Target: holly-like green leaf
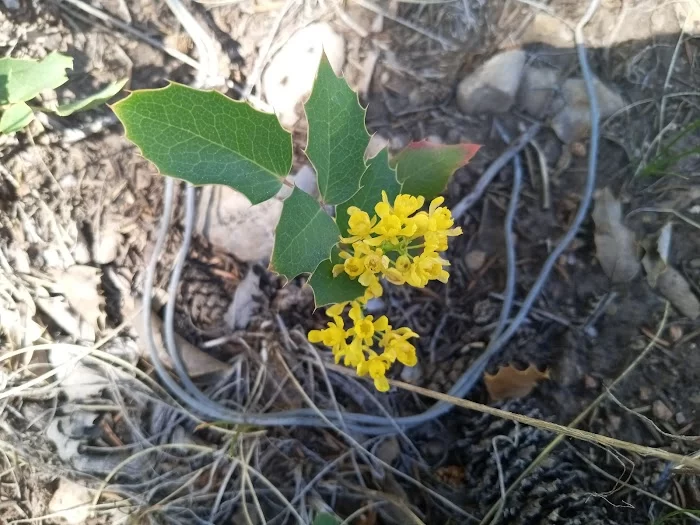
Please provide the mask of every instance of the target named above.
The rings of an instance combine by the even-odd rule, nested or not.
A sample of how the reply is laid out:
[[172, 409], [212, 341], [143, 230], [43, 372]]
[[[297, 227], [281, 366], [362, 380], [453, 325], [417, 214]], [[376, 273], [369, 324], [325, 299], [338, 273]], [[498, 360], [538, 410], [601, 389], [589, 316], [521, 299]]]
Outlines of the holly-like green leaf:
[[33, 120], [34, 115], [30, 107], [25, 102], [19, 102], [9, 106], [4, 111], [0, 117], [0, 133], [9, 134], [21, 130]]
[[388, 151], [384, 149], [373, 158], [369, 160], [369, 164], [361, 180], [361, 189], [347, 201], [336, 207], [336, 221], [343, 237], [347, 234], [348, 222], [349, 217], [347, 211], [350, 206], [354, 206], [366, 212], [371, 216], [375, 214], [374, 207], [382, 198], [382, 190], [386, 191], [389, 200], [392, 204], [394, 200], [401, 191], [401, 186], [397, 180], [396, 170], [389, 165]]
[[467, 164], [479, 149], [480, 145], [463, 143], [454, 145], [444, 145], [431, 143], [427, 141], [421, 141], [410, 144], [394, 158], [397, 171], [397, 178], [402, 185], [402, 193], [409, 194], [416, 196], [423, 195], [428, 201], [443, 192], [449, 179], [457, 169]]
[[257, 111], [246, 103], [234, 101], [215, 91], [202, 91], [173, 83], [162, 89], [136, 91], [111, 107], [125, 126], [126, 136], [140, 148], [143, 156], [153, 162], [163, 174], [186, 180], [194, 185], [221, 184], [229, 186], [242, 193], [254, 204], [267, 200], [278, 192], [292, 165], [292, 135], [283, 129], [275, 116]]
[[339, 231], [334, 220], [326, 212], [317, 201], [296, 186], [289, 197], [284, 201], [281, 216], [277, 227], [271, 265], [273, 270], [289, 279], [304, 273], [312, 273], [324, 259], [329, 259], [333, 246], [339, 242]]
[[305, 106], [309, 129], [306, 154], [316, 170], [320, 195], [326, 204], [339, 204], [347, 200], [359, 190], [361, 176], [365, 170], [364, 153], [369, 141], [369, 135], [365, 126], [365, 110], [360, 106], [357, 95], [352, 91], [343, 78], [336, 76], [325, 54], [323, 53], [312, 92]]
[[55, 113], [60, 116], [67, 116], [79, 111], [89, 110], [104, 103], [121, 91], [127, 82], [128, 77], [110, 84], [101, 90], [86, 98], [62, 105], [58, 106]]
[[0, 59], [0, 105], [30, 100], [46, 89], [53, 89], [62, 85], [68, 80], [65, 69], [73, 69], [73, 58], [54, 52], [40, 60], [4, 58]]
[[333, 265], [342, 263], [343, 261], [339, 256], [339, 250], [334, 246], [331, 258], [320, 263], [309, 279], [308, 284], [313, 289], [316, 307], [354, 300], [360, 297], [364, 294], [365, 288], [356, 280], [351, 280], [346, 273], [342, 273], [335, 278], [332, 274]]
[[327, 513], [320, 513], [315, 517], [312, 525], [340, 525], [342, 521], [331, 514]]

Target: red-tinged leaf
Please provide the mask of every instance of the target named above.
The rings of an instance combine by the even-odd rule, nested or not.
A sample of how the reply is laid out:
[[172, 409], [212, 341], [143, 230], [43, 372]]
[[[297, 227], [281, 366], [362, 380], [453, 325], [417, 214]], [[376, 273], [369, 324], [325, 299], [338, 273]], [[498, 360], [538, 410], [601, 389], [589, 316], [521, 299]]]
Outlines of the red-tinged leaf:
[[445, 145], [432, 143], [424, 140], [410, 144], [396, 156], [394, 162], [396, 166], [398, 180], [402, 185], [402, 193], [418, 196], [422, 194], [428, 201], [444, 191], [448, 181], [455, 171], [469, 162], [480, 149], [480, 145], [464, 143], [453, 145]]

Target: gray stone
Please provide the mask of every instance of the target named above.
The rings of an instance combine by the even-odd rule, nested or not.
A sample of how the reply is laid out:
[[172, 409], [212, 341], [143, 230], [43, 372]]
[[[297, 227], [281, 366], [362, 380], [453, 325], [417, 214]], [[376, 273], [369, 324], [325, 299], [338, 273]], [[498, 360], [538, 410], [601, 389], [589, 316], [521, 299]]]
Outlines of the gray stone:
[[565, 47], [570, 48], [574, 46], [574, 33], [565, 23], [558, 19], [547, 14], [541, 12], [536, 14], [534, 18], [525, 31], [522, 38], [523, 44], [546, 44], [555, 47]]
[[299, 188], [308, 194], [314, 197], [318, 197], [319, 195], [316, 172], [310, 165], [304, 165], [299, 170], [292, 178], [292, 182]]
[[530, 66], [526, 66], [523, 73], [523, 76], [517, 96], [517, 105], [523, 111], [537, 118], [544, 118], [553, 111], [552, 105], [558, 90], [558, 77], [557, 73], [554, 69], [546, 68], [537, 68]]
[[282, 201], [277, 197], [253, 206], [245, 196], [226, 186], [206, 186], [202, 191], [198, 209], [197, 232], [207, 238], [211, 243], [232, 254], [242, 261], [259, 261], [269, 259], [274, 243], [274, 233], [282, 211]]
[[513, 105], [520, 82], [526, 56], [525, 52], [521, 50], [512, 50], [500, 53], [490, 59], [460, 82], [457, 89], [457, 105], [464, 113], [502, 113], [508, 111]]
[[672, 411], [660, 400], [655, 400], [652, 405], [652, 412], [655, 417], [663, 421], [669, 421], [674, 415]]
[[77, 525], [85, 523], [90, 516], [92, 498], [91, 491], [86, 487], [63, 478], [60, 478], [57, 490], [54, 493], [48, 505], [48, 511], [52, 514], [57, 514], [57, 517], [62, 518], [69, 524], [73, 524]]
[[311, 91], [322, 52], [324, 51], [336, 73], [340, 72], [345, 61], [345, 40], [326, 23], [314, 23], [294, 33], [279, 51], [273, 56], [262, 77], [262, 87], [266, 100], [274, 109], [283, 125], [290, 128], [296, 124], [302, 114], [297, 107]]
[[[580, 78], [573, 78], [565, 81], [562, 87], [562, 96], [566, 105], [560, 110], [552, 120], [552, 128], [560, 139], [567, 144], [587, 138], [590, 134], [590, 127], [589, 102], [584, 80]], [[625, 102], [621, 95], [594, 77], [594, 84], [599, 106], [600, 118], [604, 119], [625, 107]]]
[[484, 251], [480, 250], [474, 250], [465, 255], [465, 261], [467, 268], [471, 271], [477, 271], [482, 268], [486, 261], [487, 255]]

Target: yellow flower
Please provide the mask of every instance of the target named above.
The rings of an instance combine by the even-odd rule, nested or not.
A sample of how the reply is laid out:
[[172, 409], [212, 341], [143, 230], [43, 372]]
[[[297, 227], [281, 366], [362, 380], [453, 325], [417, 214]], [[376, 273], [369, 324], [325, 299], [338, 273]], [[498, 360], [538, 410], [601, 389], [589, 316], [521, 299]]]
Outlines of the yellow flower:
[[349, 336], [355, 336], [354, 340], [359, 340], [367, 345], [372, 345], [375, 332], [381, 332], [390, 329], [387, 316], [381, 316], [375, 321], [372, 315], [363, 316], [360, 305], [356, 304], [351, 309], [349, 315], [355, 325], [347, 332]]
[[423, 235], [428, 231], [430, 220], [429, 215], [425, 212], [422, 211], [417, 213], [412, 217], [406, 219], [406, 223], [411, 225], [414, 229], [413, 238], [417, 238]]
[[442, 268], [450, 265], [449, 261], [443, 259], [434, 253], [424, 252], [420, 257], [418, 263], [423, 274], [427, 276], [431, 280], [439, 280], [445, 284], [449, 278], [449, 273]]
[[390, 268], [385, 271], [384, 276], [389, 283], [396, 285], [400, 285], [405, 284], [406, 280], [403, 273], [396, 268]]
[[387, 331], [380, 342], [380, 346], [384, 348], [384, 352], [382, 355], [386, 357], [390, 362], [397, 360], [404, 365], [412, 367], [417, 363], [417, 359], [415, 346], [408, 342], [408, 339], [413, 337], [417, 338], [419, 336], [409, 328], [403, 326], [402, 328]]
[[[344, 362], [345, 366], [358, 367], [362, 365], [366, 360], [361, 341], [358, 339], [354, 339], [350, 344], [345, 346], [342, 353], [344, 356]], [[340, 355], [336, 355], [336, 363], [339, 362]]]
[[351, 235], [356, 236], [365, 237], [369, 235], [373, 226], [376, 221], [376, 217], [371, 219], [367, 213], [354, 206], [352, 206], [347, 209], [349, 216], [348, 225], [349, 227], [348, 231]]
[[369, 375], [374, 381], [375, 388], [381, 392], [385, 392], [389, 390], [389, 384], [385, 375], [390, 366], [390, 364], [383, 355], [378, 355], [374, 352], [370, 350], [370, 358], [360, 364], [357, 368], [357, 375], [362, 376]]
[[395, 199], [393, 209], [394, 213], [401, 218], [405, 219], [422, 207], [425, 201], [424, 197], [422, 196], [417, 197], [406, 194], [400, 194]]
[[406, 217], [405, 212], [413, 207], [418, 201], [422, 207], [422, 198], [418, 198], [407, 195], [400, 195], [395, 199], [395, 203], [399, 203], [401, 207], [399, 212], [395, 212], [394, 208], [390, 205], [385, 191], [382, 191], [382, 201], [375, 206], [375, 211], [380, 218], [379, 222], [372, 230], [372, 232], [379, 235], [379, 239], [374, 239], [370, 242], [375, 245], [387, 242], [394, 244], [398, 243], [398, 236], [411, 236], [415, 231], [416, 227], [410, 222], [405, 221]]
[[326, 315], [332, 317], [336, 317], [341, 315], [345, 308], [350, 302], [341, 302], [326, 308]]
[[358, 241], [360, 241], [370, 237], [372, 228], [375, 224], [378, 218], [374, 217], [370, 218], [369, 214], [354, 206], [351, 206], [346, 210], [349, 215], [348, 224], [348, 231], [349, 237], [345, 238], [341, 237], [341, 242], [348, 244]]
[[328, 328], [321, 330], [311, 330], [308, 335], [309, 342], [316, 343], [321, 342], [326, 346], [331, 347], [334, 353], [346, 344], [346, 340], [349, 334], [344, 329], [344, 323], [342, 318], [338, 316], [334, 316], [332, 322], [327, 323]]
[[411, 265], [411, 261], [409, 257], [405, 255], [401, 255], [396, 259], [395, 266], [398, 271], [404, 274], [410, 269]]
[[345, 260], [343, 264], [344, 269], [347, 274], [351, 277], [356, 277], [361, 275], [365, 270], [365, 263], [362, 258], [356, 257], [352, 257]]

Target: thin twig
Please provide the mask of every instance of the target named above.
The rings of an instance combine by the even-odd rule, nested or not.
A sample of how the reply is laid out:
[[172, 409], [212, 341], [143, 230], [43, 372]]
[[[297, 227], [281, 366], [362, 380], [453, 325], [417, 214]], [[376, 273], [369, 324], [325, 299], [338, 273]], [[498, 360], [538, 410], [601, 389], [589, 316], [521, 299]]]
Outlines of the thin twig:
[[164, 52], [174, 58], [198, 70], [203, 67], [200, 63], [177, 50], [164, 45], [128, 24], [80, 0], [50, 0], [61, 7], [65, 8], [64, 3], [68, 3], [78, 8], [101, 21], [114, 26], [121, 30], [130, 34], [154, 47]]
[[457, 44], [450, 40], [448, 40], [433, 32], [419, 26], [410, 21], [392, 14], [385, 9], [367, 0], [352, 0], [366, 9], [383, 16], [410, 29], [419, 33], [428, 38], [437, 42], [446, 50], [453, 50], [457, 49]]
[[452, 216], [457, 220], [461, 218], [483, 195], [486, 190], [493, 180], [500, 172], [532, 139], [538, 132], [541, 126], [538, 122], [531, 126], [510, 145], [489, 167], [480, 178], [473, 190], [456, 204], [452, 209]]
[[552, 432], [562, 437], [568, 437], [604, 446], [608, 446], [634, 453], [644, 457], [652, 457], [694, 469], [700, 473], [700, 459], [685, 456], [660, 449], [637, 444], [545, 421], [481, 404], [467, 400], [458, 398], [397, 380], [389, 380], [390, 385], [437, 400], [449, 403], [459, 407], [495, 416], [504, 419], [520, 423], [536, 428]]

